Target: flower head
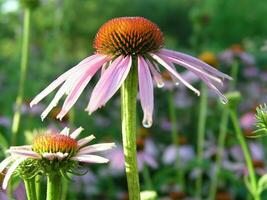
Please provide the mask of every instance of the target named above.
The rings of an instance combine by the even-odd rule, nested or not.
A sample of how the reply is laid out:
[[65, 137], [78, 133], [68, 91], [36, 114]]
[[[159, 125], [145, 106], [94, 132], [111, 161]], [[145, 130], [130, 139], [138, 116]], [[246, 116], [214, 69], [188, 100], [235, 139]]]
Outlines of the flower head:
[[17, 146], [10, 147], [8, 151], [10, 154], [10, 156], [3, 160], [0, 164], [0, 172], [1, 172], [8, 168], [3, 181], [3, 188], [5, 189], [10, 178], [15, 171], [24, 179], [31, 178], [38, 174], [43, 173], [60, 173], [64, 175], [68, 172], [72, 172], [77, 167], [79, 162], [88, 163], [105, 163], [109, 161], [109, 160], [100, 156], [90, 154], [95, 152], [104, 151], [112, 148], [116, 145], [113, 143], [105, 143], [90, 145], [86, 145], [96, 137], [92, 135], [76, 141], [76, 139], [83, 129], [80, 127], [70, 134], [68, 128], [63, 129], [60, 133], [47, 132], [36, 136], [33, 142], [33, 145]]
[[94, 44], [96, 51], [93, 55], [86, 58], [69, 70], [61, 75], [39, 94], [33, 99], [30, 105], [33, 106], [58, 87], [62, 85], [52, 101], [41, 115], [43, 120], [48, 114], [58, 103], [65, 93], [67, 96], [61, 111], [56, 117], [62, 119], [71, 108], [77, 100], [86, 86], [97, 71], [101, 71], [101, 76], [93, 91], [88, 105], [86, 110], [90, 113], [105, 105], [121, 86], [128, 75], [132, 67], [137, 67], [140, 99], [142, 108], [144, 113], [143, 122], [144, 127], [151, 127], [154, 106], [153, 85], [153, 80], [159, 88], [165, 84], [160, 72], [160, 65], [169, 73], [173, 81], [177, 84], [181, 83], [193, 91], [200, 96], [200, 91], [190, 84], [176, 69], [176, 65], [181, 66], [195, 74], [198, 77], [212, 90], [219, 95], [223, 102], [228, 102], [222, 93], [217, 89], [218, 85], [222, 85], [222, 78], [232, 79], [230, 77], [221, 72], [202, 61], [189, 55], [163, 48], [164, 39], [162, 33], [156, 24], [142, 17], [121, 17], [109, 21], [102, 26], [96, 36]]

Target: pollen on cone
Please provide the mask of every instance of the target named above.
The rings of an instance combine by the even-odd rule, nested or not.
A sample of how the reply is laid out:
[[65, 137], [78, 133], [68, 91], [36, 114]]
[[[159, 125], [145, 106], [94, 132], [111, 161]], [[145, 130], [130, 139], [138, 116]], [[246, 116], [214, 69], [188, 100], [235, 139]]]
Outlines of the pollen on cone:
[[120, 18], [116, 18], [109, 21], [102, 26], [97, 34], [95, 39], [94, 46], [98, 53], [106, 54], [114, 56], [123, 55], [127, 55], [144, 54], [150, 52], [155, 51], [159, 49], [163, 46], [163, 35], [157, 25], [150, 21], [142, 17], [122, 17]]

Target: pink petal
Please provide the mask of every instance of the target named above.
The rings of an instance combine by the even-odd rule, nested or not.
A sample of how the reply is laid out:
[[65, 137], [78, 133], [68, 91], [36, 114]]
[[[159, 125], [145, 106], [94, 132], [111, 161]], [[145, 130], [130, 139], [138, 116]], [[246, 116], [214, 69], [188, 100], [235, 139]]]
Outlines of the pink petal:
[[178, 79], [187, 87], [193, 91], [199, 96], [200, 95], [200, 91], [195, 88], [185, 80], [183, 78], [178, 72], [172, 69], [173, 68], [169, 66], [165, 61], [166, 60], [164, 60], [155, 54], [151, 54], [152, 57], [164, 67]]
[[178, 58], [176, 59], [181, 59], [185, 62], [189, 62], [196, 66], [198, 66], [208, 71], [209, 72], [213, 73], [215, 75], [223, 78], [227, 78], [227, 79], [231, 80], [233, 79], [229, 76], [219, 71], [201, 60], [189, 55], [183, 53], [170, 50], [167, 49], [163, 49], [159, 51], [159, 52], [169, 57]]
[[151, 127], [152, 123], [152, 118], [154, 105], [153, 86], [152, 78], [150, 73], [149, 68], [145, 60], [142, 56], [138, 56], [138, 73], [139, 87], [139, 91], [141, 103], [142, 108], [144, 113], [143, 122], [142, 122], [144, 127], [149, 128], [147, 127]]
[[8, 182], [11, 177], [13, 173], [19, 165], [20, 164], [26, 159], [24, 158], [19, 158], [21, 159], [17, 159], [11, 166], [8, 170], [4, 178], [2, 186], [3, 189], [6, 189], [7, 187]]
[[78, 151], [77, 155], [86, 154], [92, 153], [94, 152], [105, 151], [110, 149], [114, 147], [115, 147], [115, 143], [103, 143], [99, 144], [96, 144], [88, 146], [82, 148]]
[[66, 127], [60, 132], [61, 135], [65, 135], [68, 136], [69, 134], [69, 129], [70, 128]]
[[61, 75], [55, 80], [47, 87], [32, 100], [30, 104], [31, 107], [39, 102], [50, 93], [66, 80], [72, 73], [82, 66], [84, 66], [90, 61], [96, 57], [96, 55], [91, 55], [93, 56], [88, 57], [83, 60], [78, 64], [70, 69], [66, 72]]
[[[51, 110], [55, 107], [64, 94], [68, 94], [71, 90], [77, 81], [85, 71], [86, 70], [97, 63], [109, 60], [109, 59], [111, 59], [106, 56], [102, 55], [93, 55], [91, 59], [87, 59], [90, 61], [86, 62], [82, 62], [82, 64], [79, 64], [73, 68], [73, 69], [63, 81], [64, 82], [65, 80], [65, 82], [58, 91], [52, 101], [41, 115], [42, 120], [46, 117]], [[53, 85], [54, 82], [49, 85], [47, 89], [46, 89], [42, 92], [33, 100], [32, 105], [37, 103], [55, 89], [55, 87], [53, 90], [49, 89], [51, 85]], [[37, 101], [34, 100], [37, 98]]]
[[219, 96], [222, 103], [225, 104], [228, 102], [228, 99], [214, 86], [208, 78], [204, 77], [202, 77], [202, 79], [209, 88]]
[[10, 156], [6, 158], [0, 163], [0, 174], [10, 163], [11, 162], [12, 162], [14, 158], [11, 156]]
[[81, 127], [77, 128], [74, 132], [71, 133], [70, 137], [74, 139], [76, 139], [79, 135], [84, 129]]
[[100, 107], [106, 104], [106, 103], [115, 93], [120, 87], [126, 78], [130, 70], [132, 64], [132, 60], [130, 56], [126, 56], [124, 59], [122, 56], [119, 56], [108, 68], [98, 82], [93, 91], [90, 99], [88, 107], [86, 109], [90, 114]]
[[79, 74], [79, 78], [77, 80], [74, 84], [64, 103], [61, 111], [58, 115], [57, 118], [62, 119], [75, 103], [81, 94], [84, 89], [87, 85], [91, 79], [95, 74], [102, 66], [103, 64], [107, 62], [107, 58], [104, 57], [97, 62], [96, 62], [88, 67], [82, 74]]
[[158, 69], [155, 69], [154, 65], [148, 60], [146, 60], [146, 61], [153, 76], [153, 78], [158, 88], [160, 88], [164, 86], [164, 83], [162, 78], [160, 74], [157, 70]]
[[94, 139], [95, 139], [95, 136], [94, 135], [90, 135], [90, 136], [84, 138], [78, 141], [78, 147], [81, 147], [85, 145]]
[[94, 155], [83, 155], [81, 156], [76, 156], [71, 158], [71, 160], [75, 160], [80, 162], [91, 163], [107, 163], [109, 160], [100, 156]]
[[213, 75], [207, 72], [201, 68], [200, 68], [197, 66], [193, 65], [189, 62], [184, 61], [177, 58], [168, 57], [160, 54], [156, 54], [164, 60], [173, 63], [175, 63], [184, 67], [189, 70], [193, 72], [199, 77], [208, 77], [208, 78], [213, 80], [222, 85], [222, 80]]
[[29, 150], [13, 150], [9, 149], [11, 150], [6, 151], [12, 154], [14, 154], [28, 158], [31, 158], [40, 159], [41, 157], [39, 154], [33, 151]]

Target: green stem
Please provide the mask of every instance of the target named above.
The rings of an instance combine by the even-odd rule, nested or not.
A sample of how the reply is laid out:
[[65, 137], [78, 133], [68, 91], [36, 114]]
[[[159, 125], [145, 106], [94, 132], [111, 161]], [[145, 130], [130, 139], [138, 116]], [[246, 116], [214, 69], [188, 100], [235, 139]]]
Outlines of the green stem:
[[231, 76], [233, 80], [231, 80], [229, 88], [230, 91], [233, 91], [235, 88], [238, 76], [238, 69], [239, 65], [237, 60], [234, 60], [234, 61], [231, 67]]
[[200, 106], [199, 117], [198, 126], [198, 130], [197, 135], [198, 133], [197, 146], [197, 160], [198, 166], [200, 169], [200, 173], [196, 181], [196, 194], [197, 199], [201, 199], [202, 179], [202, 165], [203, 159], [202, 161], [203, 153], [203, 149], [205, 138], [205, 129], [207, 113], [207, 87], [206, 87], [203, 82], [201, 85], [201, 91]]
[[[178, 135], [177, 119], [176, 112], [176, 108], [174, 102], [174, 100], [173, 91], [169, 91], [168, 99], [169, 111], [170, 118], [171, 124], [171, 129], [172, 141], [173, 145], [174, 145], [178, 148], [179, 148]], [[180, 162], [179, 153], [177, 153], [175, 160], [175, 165], [177, 172], [177, 180], [183, 190], [184, 188], [184, 182], [183, 169], [184, 168], [180, 167], [179, 160]]]
[[36, 195], [36, 199], [39, 200], [41, 199], [41, 176], [39, 175], [38, 174], [35, 178], [35, 187]]
[[48, 174], [47, 177], [47, 195], [46, 200], [61, 200], [62, 194], [61, 196], [62, 190], [62, 183], [61, 176], [57, 174]]
[[143, 172], [143, 176], [146, 189], [147, 190], [152, 190], [153, 188], [152, 180], [150, 175], [148, 167], [147, 168], [146, 164], [144, 164], [142, 172]]
[[27, 196], [27, 199], [30, 200], [37, 200], [36, 195], [35, 182], [35, 178], [31, 178], [33, 179], [24, 179], [25, 188]]
[[[216, 154], [215, 169], [215, 174], [212, 176], [210, 186], [209, 196], [209, 200], [211, 200], [215, 199], [216, 193], [217, 191], [218, 177], [221, 165], [221, 161], [222, 159], [225, 142], [226, 133], [228, 124], [229, 112], [229, 110], [224, 108], [222, 112], [222, 119], [221, 119], [219, 135], [218, 142], [218, 146]], [[235, 89], [236, 84], [237, 80], [238, 68], [238, 62], [236, 61], [235, 60], [231, 68], [231, 77], [234, 79], [230, 82], [230, 86], [229, 88], [231, 91]]]
[[18, 94], [16, 100], [16, 110], [13, 117], [12, 127], [11, 132], [12, 130], [12, 144], [14, 145], [16, 144], [17, 136], [18, 131], [20, 122], [21, 114], [21, 109], [24, 93], [24, 88], [28, 63], [29, 45], [29, 40], [30, 18], [30, 14], [31, 12], [29, 8], [25, 8], [24, 16], [23, 29], [22, 48], [21, 62], [20, 69], [20, 78], [19, 83]]
[[220, 129], [219, 134], [217, 151], [216, 155], [215, 168], [215, 173], [211, 178], [210, 188], [209, 195], [209, 200], [214, 200], [216, 195], [218, 182], [218, 177], [221, 167], [221, 162], [222, 160], [224, 147], [225, 143], [225, 139], [227, 131], [228, 119], [229, 113], [227, 109], [224, 109], [223, 111], [221, 120], [220, 125]]
[[122, 134], [124, 154], [125, 160], [125, 164], [127, 180], [129, 196], [129, 200], [140, 200], [140, 194], [139, 177], [137, 163], [136, 139], [136, 108], [137, 86], [137, 72], [136, 59], [127, 78], [124, 82], [121, 88], [121, 100], [122, 122]]
[[238, 119], [236, 113], [236, 111], [231, 109], [230, 112], [230, 116], [235, 130], [236, 136], [241, 147], [244, 155], [248, 171], [249, 175], [249, 180], [251, 187], [250, 189], [254, 200], [260, 200], [260, 194], [258, 193], [257, 186], [257, 181], [255, 172], [249, 149], [241, 130]]

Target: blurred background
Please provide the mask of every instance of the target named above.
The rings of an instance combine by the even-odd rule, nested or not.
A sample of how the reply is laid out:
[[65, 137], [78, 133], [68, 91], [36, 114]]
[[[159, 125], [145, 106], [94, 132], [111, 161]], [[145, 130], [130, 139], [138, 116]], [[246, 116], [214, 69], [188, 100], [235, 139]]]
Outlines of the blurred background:
[[[94, 52], [93, 45], [95, 35], [102, 24], [112, 18], [124, 16], [142, 16], [156, 23], [164, 34], [166, 48], [184, 52], [196, 56], [227, 74], [231, 74], [233, 67], [238, 68], [234, 86], [226, 82], [223, 91], [240, 91], [241, 99], [238, 105], [238, 115], [244, 135], [249, 137], [254, 129], [256, 106], [267, 101], [267, 34], [267, 2], [259, 0], [148, 0], [40, 0], [31, 13], [29, 49], [29, 61], [23, 98], [21, 123], [19, 127], [17, 145], [30, 144], [34, 132], [43, 129], [61, 130], [65, 126], [75, 127], [84, 126], [84, 135], [95, 134], [97, 142], [115, 141], [118, 148], [107, 155], [113, 161], [106, 165], [89, 166], [87, 176], [75, 177], [65, 185], [66, 199], [127, 199], [127, 189], [120, 146], [121, 142], [120, 99], [118, 94], [104, 107], [90, 116], [84, 110], [88, 102], [92, 89], [99, 77], [94, 78], [69, 114], [60, 122], [55, 117], [61, 106], [54, 109], [42, 123], [39, 116], [54, 95], [51, 95], [31, 110], [28, 104], [32, 98], [59, 75], [81, 60]], [[155, 105], [154, 124], [149, 130], [141, 127], [142, 111], [138, 102], [138, 136], [137, 143], [141, 186], [142, 190], [156, 190], [159, 199], [189, 199], [195, 196], [195, 182], [201, 171], [203, 181], [202, 186], [202, 197], [207, 200], [215, 165], [223, 106], [214, 94], [209, 93], [206, 118], [205, 138], [201, 157], [203, 161], [201, 165], [197, 164], [199, 104], [200, 98], [181, 86], [175, 87], [166, 85], [163, 89], [155, 89]], [[4, 159], [4, 150], [10, 146], [12, 120], [16, 107], [15, 102], [18, 90], [20, 71], [21, 47], [24, 9], [18, 0], [0, 0], [0, 159]], [[248, 193], [243, 180], [247, 173], [243, 157], [231, 124], [229, 122], [218, 177], [215, 199], [246, 199]], [[267, 139], [263, 137], [258, 139], [246, 138], [252, 153], [257, 175], [266, 174]], [[197, 88], [200, 88], [200, 82], [193, 80]], [[172, 132], [176, 132], [177, 138], [173, 137]]]

